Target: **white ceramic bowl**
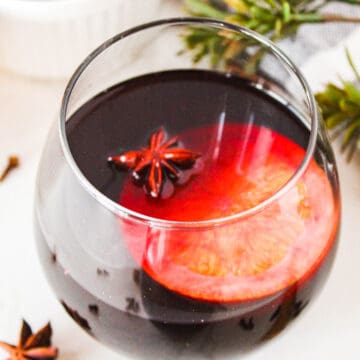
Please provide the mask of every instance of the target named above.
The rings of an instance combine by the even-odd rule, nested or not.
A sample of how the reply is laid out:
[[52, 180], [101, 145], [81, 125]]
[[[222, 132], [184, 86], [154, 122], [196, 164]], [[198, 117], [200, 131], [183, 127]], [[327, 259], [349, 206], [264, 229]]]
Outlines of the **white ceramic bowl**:
[[87, 54], [106, 39], [127, 28], [155, 18], [160, 8], [161, 0], [0, 0], [0, 67], [33, 77], [49, 78], [68, 77]]

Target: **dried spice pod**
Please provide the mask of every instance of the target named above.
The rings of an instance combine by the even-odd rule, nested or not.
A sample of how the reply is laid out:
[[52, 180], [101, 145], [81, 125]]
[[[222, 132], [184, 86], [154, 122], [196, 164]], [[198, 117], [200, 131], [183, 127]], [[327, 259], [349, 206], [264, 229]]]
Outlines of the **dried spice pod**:
[[133, 179], [137, 182], [144, 184], [144, 188], [147, 194], [154, 198], [160, 197], [165, 181], [169, 179], [176, 182], [179, 178], [181, 169], [190, 169], [195, 163], [196, 159], [200, 157], [200, 154], [183, 148], [176, 147], [178, 143], [178, 139], [173, 137], [165, 141], [166, 135], [164, 129], [160, 129], [151, 135], [148, 147], [123, 153], [116, 156], [109, 156], [108, 161], [115, 164], [119, 169], [132, 170]]
[[4, 181], [11, 171], [19, 166], [20, 162], [18, 157], [16, 156], [9, 156], [7, 165], [6, 166], [2, 172], [0, 174], [0, 182]]
[[51, 346], [52, 329], [50, 323], [45, 326], [36, 333], [33, 333], [29, 324], [24, 320], [23, 320], [18, 343], [17, 345], [12, 345], [5, 342], [0, 342], [0, 347], [8, 353], [8, 360], [53, 360], [57, 358], [58, 350], [56, 347]]

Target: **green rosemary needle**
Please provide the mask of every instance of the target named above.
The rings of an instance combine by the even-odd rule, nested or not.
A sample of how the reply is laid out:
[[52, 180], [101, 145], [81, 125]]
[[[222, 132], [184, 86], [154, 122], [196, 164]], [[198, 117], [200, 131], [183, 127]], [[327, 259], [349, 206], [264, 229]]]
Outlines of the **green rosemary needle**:
[[[322, 112], [325, 124], [329, 130], [332, 130], [333, 138], [342, 134], [342, 151], [347, 152], [347, 160], [351, 160], [352, 157], [359, 144], [360, 138], [360, 86], [348, 81], [341, 80], [341, 86], [338, 86], [332, 83], [327, 84], [325, 90], [316, 94], [316, 99]], [[347, 49], [346, 53], [349, 64], [354, 72], [358, 83], [360, 84], [360, 75]]]
[[[295, 35], [302, 24], [311, 23], [346, 22], [359, 23], [360, 18], [348, 17], [336, 14], [328, 14], [320, 11], [327, 4], [335, 1], [327, 0], [320, 1], [316, 0], [230, 0], [184, 0], [187, 11], [191, 14], [197, 16], [214, 18], [234, 23], [251, 29], [275, 41]], [[247, 40], [237, 38], [231, 34], [199, 27], [190, 27], [184, 37], [186, 47], [194, 53], [193, 61], [198, 62], [206, 56], [210, 56], [211, 64], [215, 67], [223, 62], [227, 63], [229, 60], [232, 64], [236, 58], [249, 58], [250, 65], [248, 69], [242, 69], [248, 72], [255, 69], [259, 63], [264, 53], [263, 49], [258, 49], [249, 56], [248, 49], [252, 44]], [[360, 0], [340, 0], [340, 2], [351, 4], [360, 4]]]

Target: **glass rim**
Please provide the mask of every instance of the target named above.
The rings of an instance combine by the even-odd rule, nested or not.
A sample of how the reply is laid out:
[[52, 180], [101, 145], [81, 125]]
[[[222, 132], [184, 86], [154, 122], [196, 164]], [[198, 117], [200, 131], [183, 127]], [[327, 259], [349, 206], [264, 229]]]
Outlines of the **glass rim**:
[[[113, 213], [123, 218], [143, 223], [153, 227], [179, 229], [189, 228], [194, 229], [208, 228], [218, 226], [237, 221], [255, 214], [281, 198], [286, 193], [297, 183], [306, 170], [315, 151], [319, 126], [319, 116], [315, 99], [307, 81], [298, 68], [286, 54], [270, 40], [252, 30], [225, 21], [207, 18], [191, 17], [175, 17], [145, 23], [122, 32], [112, 37], [103, 43], [87, 56], [75, 71], [66, 86], [62, 100], [60, 112], [59, 133], [61, 145], [66, 161], [85, 190], [102, 205]], [[309, 108], [310, 126], [310, 135], [303, 159], [292, 176], [273, 194], [258, 204], [250, 208], [231, 215], [211, 219], [188, 221], [168, 220], [149, 216], [122, 206], [106, 196], [88, 180], [79, 168], [71, 152], [66, 133], [66, 119], [69, 101], [73, 90], [77, 82], [85, 70], [97, 56], [117, 42], [134, 34], [145, 30], [166, 25], [204, 25], [215, 28], [219, 28], [237, 32], [256, 40], [259, 44], [269, 49], [282, 64], [296, 76], [304, 91]]]

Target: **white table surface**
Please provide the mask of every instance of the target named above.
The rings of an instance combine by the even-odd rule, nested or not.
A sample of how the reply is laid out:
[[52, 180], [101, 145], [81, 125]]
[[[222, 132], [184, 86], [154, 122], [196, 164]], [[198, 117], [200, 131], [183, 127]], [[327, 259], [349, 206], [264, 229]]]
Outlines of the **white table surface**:
[[[0, 184], [0, 339], [16, 343], [21, 320], [24, 316], [36, 330], [51, 319], [54, 330], [53, 342], [60, 348], [60, 360], [75, 360], [79, 359], [94, 360], [120, 360], [125, 358], [110, 351], [84, 333], [65, 313], [48, 286], [37, 258], [32, 226], [33, 193], [37, 166], [49, 126], [56, 117], [65, 81], [40, 81], [11, 74], [0, 72], [0, 168], [4, 165], [8, 154], [16, 154], [20, 156], [21, 166], [8, 177], [5, 182]], [[324, 359], [331, 360], [360, 358], [360, 283], [358, 276], [360, 269], [360, 157], [356, 157], [351, 164], [347, 163], [334, 144], [341, 181], [343, 206], [342, 227], [340, 242], [336, 260], [329, 279], [320, 295], [297, 320], [276, 338], [258, 347], [244, 356], [247, 360], [267, 360], [271, 359], [284, 360]], [[311, 63], [303, 68], [309, 75], [317, 66]], [[336, 68], [337, 57], [327, 62], [327, 67]], [[0, 359], [6, 359], [5, 355], [0, 352]], [[314, 87], [319, 85], [314, 80]], [[316, 64], [322, 63], [317, 59]]]

